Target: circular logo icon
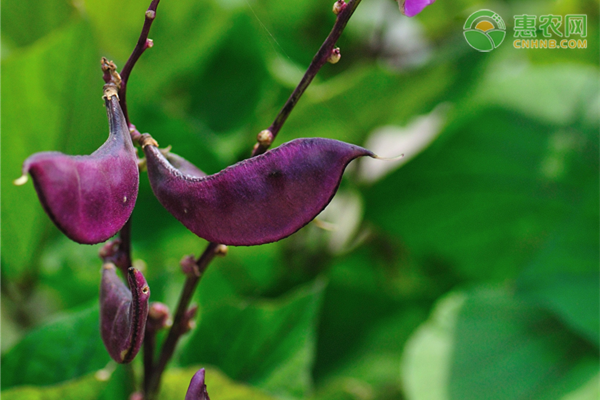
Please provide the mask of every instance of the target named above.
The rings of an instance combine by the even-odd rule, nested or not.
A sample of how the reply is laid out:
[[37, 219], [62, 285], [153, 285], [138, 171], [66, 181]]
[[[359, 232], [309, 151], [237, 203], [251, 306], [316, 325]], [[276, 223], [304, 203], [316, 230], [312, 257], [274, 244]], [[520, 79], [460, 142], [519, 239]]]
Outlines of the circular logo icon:
[[481, 52], [489, 52], [500, 46], [506, 35], [506, 27], [502, 18], [496, 13], [490, 10], [484, 9], [475, 12], [468, 17], [464, 25], [464, 35], [467, 42], [471, 47]]

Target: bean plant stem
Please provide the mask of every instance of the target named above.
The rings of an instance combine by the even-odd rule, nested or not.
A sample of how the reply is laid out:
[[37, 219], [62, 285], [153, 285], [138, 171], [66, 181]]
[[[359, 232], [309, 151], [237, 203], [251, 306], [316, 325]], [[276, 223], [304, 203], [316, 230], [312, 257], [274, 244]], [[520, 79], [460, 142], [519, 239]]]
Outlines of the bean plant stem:
[[[341, 6], [341, 11], [337, 14], [337, 18], [331, 31], [315, 55], [303, 77], [282, 108], [271, 125], [268, 129], [271, 132], [273, 141], [302, 95], [319, 71], [328, 60], [334, 49], [336, 43], [345, 28], [348, 21], [362, 0], [350, 0], [346, 3], [338, 1]], [[251, 155], [254, 156], [264, 153], [269, 147], [272, 140], [267, 143], [258, 143]]]
[[152, 0], [152, 1], [148, 9], [145, 13], [145, 18], [141, 33], [137, 43], [134, 49], [121, 72], [121, 86], [119, 90], [119, 98], [121, 107], [128, 125], [130, 125], [130, 120], [128, 115], [126, 99], [126, 92], [128, 79], [133, 68], [138, 60], [147, 48], [152, 47], [152, 41], [148, 39], [149, 32], [152, 24], [156, 16], [156, 11], [160, 0]]
[[173, 324], [162, 347], [160, 356], [150, 376], [145, 376], [145, 400], [154, 400], [158, 394], [162, 374], [173, 354], [177, 343], [182, 334], [187, 331], [185, 316], [196, 288], [209, 264], [218, 253], [221, 245], [214, 243], [209, 243], [204, 251], [196, 261], [197, 270], [197, 274], [189, 274], [185, 282], [173, 320]]
[[122, 271], [126, 271], [132, 266], [131, 251], [131, 216], [121, 229], [119, 233], [120, 243], [118, 248], [117, 253], [116, 259], [119, 265], [118, 266]]

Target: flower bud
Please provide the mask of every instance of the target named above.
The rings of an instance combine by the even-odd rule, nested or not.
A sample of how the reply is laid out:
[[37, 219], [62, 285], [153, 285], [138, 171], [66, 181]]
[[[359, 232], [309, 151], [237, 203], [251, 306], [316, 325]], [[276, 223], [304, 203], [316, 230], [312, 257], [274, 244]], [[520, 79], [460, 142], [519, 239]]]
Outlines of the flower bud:
[[181, 321], [181, 331], [182, 333], [186, 333], [188, 332], [195, 327], [195, 323], [193, 319], [197, 313], [198, 307], [197, 305], [193, 305], [185, 312], [183, 317]]
[[344, 10], [347, 5], [345, 1], [343, 0], [337, 0], [334, 4], [332, 9], [333, 13], [337, 15]]
[[328, 58], [327, 59], [328, 62], [332, 64], [336, 64], [341, 58], [341, 53], [339, 48], [333, 48]]
[[149, 333], [150, 331], [157, 332], [170, 326], [172, 323], [170, 311], [167, 305], [159, 302], [152, 302], [149, 307], [148, 316], [146, 324], [146, 332]]
[[132, 361], [141, 347], [145, 333], [146, 322], [148, 315], [148, 306], [150, 291], [146, 281], [141, 272], [133, 268], [129, 268], [127, 276], [129, 289], [117, 275], [115, 264], [107, 263], [103, 265], [100, 300], [101, 334], [105, 346], [112, 358], [119, 363], [128, 363]]

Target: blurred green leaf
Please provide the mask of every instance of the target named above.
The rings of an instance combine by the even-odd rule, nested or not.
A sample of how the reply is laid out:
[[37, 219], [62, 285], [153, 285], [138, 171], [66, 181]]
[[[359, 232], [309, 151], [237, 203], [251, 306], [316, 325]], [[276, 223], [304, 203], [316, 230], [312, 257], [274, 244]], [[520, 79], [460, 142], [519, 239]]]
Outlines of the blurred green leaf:
[[53, 295], [61, 309], [70, 309], [79, 305], [87, 303], [98, 298], [99, 285], [101, 278], [101, 261], [98, 255], [100, 245], [92, 246], [82, 246], [61, 235], [51, 242], [49, 246], [43, 249], [39, 260], [40, 270], [40, 289], [45, 289]]
[[545, 121], [565, 125], [584, 116], [594, 98], [600, 90], [600, 73], [596, 67], [589, 65], [565, 64], [558, 64], [534, 66], [512, 60], [499, 60], [487, 69], [481, 83], [480, 88], [473, 97], [473, 102], [495, 105], [514, 110]]
[[64, 383], [48, 387], [24, 386], [4, 391], [2, 391], [2, 398], [6, 400], [95, 400], [99, 398], [99, 394], [104, 390], [107, 385], [106, 381], [97, 379], [96, 374], [91, 374], [84, 377]]
[[314, 355], [316, 321], [319, 311], [324, 282], [317, 281], [307, 287], [302, 287], [284, 298], [273, 301], [224, 303], [209, 309], [202, 309], [199, 325], [187, 344], [182, 349], [180, 359], [182, 365], [205, 363], [215, 365], [233, 379], [249, 383], [274, 394], [302, 399], [311, 389], [310, 371]]
[[397, 269], [389, 265], [389, 259], [383, 259], [376, 246], [364, 246], [354, 252], [336, 261], [328, 272], [329, 282], [325, 292], [318, 334], [317, 360], [314, 371], [314, 375], [318, 384], [334, 379], [353, 379], [363, 385], [373, 385], [373, 391], [386, 385], [398, 385], [399, 374], [397, 369], [404, 342], [410, 334], [427, 316], [427, 310], [420, 309], [416, 304], [405, 300], [397, 281], [405, 279]]
[[600, 272], [598, 268], [598, 261], [600, 237], [598, 223], [599, 218], [598, 189], [598, 181], [596, 180], [590, 185], [589, 196], [574, 204], [574, 210], [566, 216], [564, 223], [560, 224], [535, 259], [519, 278], [517, 283], [519, 291], [525, 298], [534, 300], [544, 307], [554, 312], [570, 326], [581, 333], [593, 343], [600, 347], [600, 306], [599, 302], [600, 292]]
[[454, 292], [439, 302], [430, 319], [417, 330], [407, 345], [403, 359], [402, 369], [405, 392], [409, 399], [491, 399], [557, 399], [576, 391], [598, 372], [598, 356], [596, 350], [570, 333], [547, 313], [498, 289], [480, 289], [467, 292]]
[[[256, 107], [262, 93], [263, 81], [268, 75], [267, 69], [259, 47], [256, 32], [251, 23], [250, 16], [244, 13], [238, 13], [232, 21], [233, 28], [228, 30], [217, 50], [210, 59], [206, 70], [196, 76], [189, 76], [179, 84], [185, 87], [191, 94], [188, 113], [208, 124], [213, 131], [224, 132], [238, 128], [246, 122]], [[243, 74], [237, 73], [241, 69], [245, 70]]]
[[59, 317], [48, 323], [30, 332], [2, 357], [2, 389], [20, 385], [50, 385], [81, 376], [104, 367], [110, 359], [100, 338], [98, 305], [94, 306]]
[[73, 3], [67, 0], [52, 0], [40, 2], [33, 0], [5, 0], [2, 4], [2, 33], [3, 39], [7, 38], [14, 44], [20, 47], [29, 45], [51, 32], [51, 31], [64, 25], [75, 12], [75, 7]]
[[[358, 65], [325, 82], [311, 85], [287, 122], [278, 139], [283, 142], [299, 137], [325, 137], [352, 142], [362, 142], [366, 133], [381, 125], [405, 123], [411, 116], [429, 111], [442, 100], [442, 96], [457, 77], [447, 64], [442, 64], [430, 69], [403, 74], [389, 71], [377, 65]], [[368, 103], [360, 99], [369, 99]]]
[[[13, 186], [12, 181], [20, 176], [22, 163], [31, 154], [40, 151], [63, 151], [70, 154], [89, 154], [102, 144], [108, 134], [108, 126], [101, 100], [102, 90], [101, 72], [98, 67], [98, 59], [89, 29], [85, 22], [77, 22], [69, 25], [23, 51], [14, 54], [2, 63], [3, 77], [2, 99], [11, 99], [3, 102], [2, 144], [3, 148], [2, 167], [2, 229], [5, 233], [2, 237], [2, 267], [4, 276], [13, 279], [17, 278], [39, 254], [38, 246], [51, 222], [42, 210], [31, 182], [22, 187]], [[53, 228], [52, 233], [57, 234], [58, 230]]]
[[[260, 390], [231, 380], [224, 374], [217, 369], [208, 367], [206, 368], [205, 382], [209, 396], [212, 398], [222, 400], [269, 400], [273, 398]], [[186, 393], [192, 377], [201, 367], [189, 367], [184, 369], [171, 369], [166, 372], [164, 376], [164, 380], [161, 386], [161, 393], [159, 398], [164, 400], [183, 399]]]
[[[381, 180], [366, 191], [366, 217], [387, 232], [397, 235], [421, 262], [439, 262], [449, 264], [464, 277], [501, 279], [514, 276], [524, 262], [537, 250], [548, 233], [560, 219], [569, 202], [570, 189], [558, 182], [558, 177], [545, 174], [543, 168], [552, 146], [551, 127], [535, 122], [517, 114], [496, 108], [485, 108], [454, 121], [431, 147], [394, 173]], [[561, 177], [570, 176], [570, 162], [580, 150], [569, 149], [570, 155], [559, 172]]]

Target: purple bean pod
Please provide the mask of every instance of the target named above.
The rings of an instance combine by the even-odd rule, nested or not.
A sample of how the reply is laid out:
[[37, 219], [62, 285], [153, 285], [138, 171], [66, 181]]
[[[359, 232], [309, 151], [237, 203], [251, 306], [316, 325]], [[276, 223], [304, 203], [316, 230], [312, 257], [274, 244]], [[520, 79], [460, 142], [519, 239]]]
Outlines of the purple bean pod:
[[399, 5], [400, 11], [404, 14], [409, 17], [413, 17], [420, 13], [426, 6], [433, 4], [436, 0], [397, 0]]
[[229, 245], [257, 245], [277, 241], [291, 235], [315, 218], [332, 199], [340, 183], [344, 169], [350, 161], [363, 156], [377, 157], [370, 151], [358, 146], [335, 140], [319, 138], [306, 138], [293, 140], [263, 154], [240, 162], [210, 176], [194, 177], [183, 173], [172, 166], [158, 148], [150, 144], [144, 145], [148, 174], [153, 192], [160, 202], [168, 211], [194, 234], [209, 241]]
[[104, 87], [104, 97], [109, 123], [109, 136], [106, 142], [91, 155], [81, 156], [72, 156], [57, 152], [47, 152], [37, 153], [26, 159], [23, 165], [23, 177], [15, 182], [19, 184], [25, 183], [28, 172], [31, 176], [40, 201], [44, 209], [56, 226], [67, 236], [76, 242], [84, 244], [95, 244], [105, 241], [117, 233], [128, 220], [133, 210], [138, 193], [139, 177], [136, 151], [132, 143], [127, 125], [116, 94], [116, 86], [107, 83]]
[[138, 352], [144, 339], [150, 293], [148, 285], [142, 273], [132, 267], [128, 269], [127, 278], [129, 289], [117, 275], [115, 265], [107, 262], [103, 266], [100, 298], [101, 336], [106, 348], [113, 359], [119, 363], [128, 363], [132, 361]]
[[205, 372], [204, 368], [198, 370], [192, 378], [185, 397], [185, 400], [210, 400], [205, 382]]

